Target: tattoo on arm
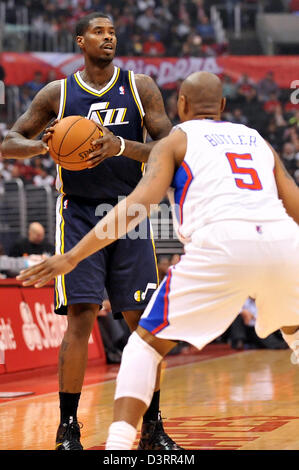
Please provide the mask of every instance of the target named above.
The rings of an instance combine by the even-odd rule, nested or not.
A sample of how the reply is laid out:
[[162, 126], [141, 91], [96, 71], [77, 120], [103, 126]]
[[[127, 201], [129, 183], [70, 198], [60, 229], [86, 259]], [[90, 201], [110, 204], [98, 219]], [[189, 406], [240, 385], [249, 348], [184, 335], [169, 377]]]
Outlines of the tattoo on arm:
[[31, 139], [40, 134], [51, 120], [57, 115], [59, 107], [60, 91], [60, 81], [54, 81], [45, 86], [40, 92], [38, 92], [27, 111], [16, 121], [10, 132], [10, 137], [17, 137], [23, 136], [24, 138]]
[[153, 140], [158, 140], [168, 135], [172, 127], [172, 125], [166, 113], [161, 93], [153, 79], [148, 76], [139, 74], [140, 75], [136, 75], [136, 84], [142, 103], [145, 112], [145, 116], [144, 118], [146, 127]]

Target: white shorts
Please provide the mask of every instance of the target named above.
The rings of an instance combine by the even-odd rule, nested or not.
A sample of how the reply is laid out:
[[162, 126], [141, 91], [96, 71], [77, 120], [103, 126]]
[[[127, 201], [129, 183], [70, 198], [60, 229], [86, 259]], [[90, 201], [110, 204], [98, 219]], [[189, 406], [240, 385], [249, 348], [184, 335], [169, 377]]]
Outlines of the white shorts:
[[285, 221], [261, 223], [237, 221], [227, 221], [210, 224], [193, 234], [191, 242], [185, 246], [185, 253], [178, 264], [170, 268], [167, 275], [153, 296], [142, 316], [139, 325], [158, 337], [173, 340], [186, 341], [200, 349], [221, 335], [234, 320], [248, 296], [256, 300], [257, 311], [256, 332], [262, 339], [283, 326], [299, 325], [299, 226], [291, 219]]

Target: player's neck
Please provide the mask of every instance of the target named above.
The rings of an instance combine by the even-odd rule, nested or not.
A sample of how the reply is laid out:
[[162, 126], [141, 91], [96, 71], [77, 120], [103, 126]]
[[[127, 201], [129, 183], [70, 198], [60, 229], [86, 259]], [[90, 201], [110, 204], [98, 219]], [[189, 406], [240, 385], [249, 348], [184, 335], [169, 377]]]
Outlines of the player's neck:
[[96, 64], [85, 61], [85, 67], [80, 73], [82, 80], [94, 88], [99, 90], [105, 86], [111, 79], [113, 75], [114, 71], [114, 67], [113, 62], [107, 63], [102, 63]]
[[210, 115], [206, 114], [200, 114], [200, 113], [195, 115], [190, 119], [193, 120], [204, 120], [206, 119], [218, 121], [221, 120], [221, 116], [218, 114], [214, 114]]

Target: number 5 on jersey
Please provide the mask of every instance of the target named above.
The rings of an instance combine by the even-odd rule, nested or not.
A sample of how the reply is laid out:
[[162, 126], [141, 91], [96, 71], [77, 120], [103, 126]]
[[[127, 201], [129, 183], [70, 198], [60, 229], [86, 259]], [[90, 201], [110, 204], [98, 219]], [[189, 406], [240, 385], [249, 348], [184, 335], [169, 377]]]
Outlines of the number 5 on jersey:
[[250, 183], [246, 183], [243, 178], [235, 178], [235, 182], [237, 186], [242, 189], [258, 190], [262, 190], [263, 188], [257, 172], [256, 170], [252, 168], [242, 167], [238, 166], [236, 160], [252, 160], [251, 154], [246, 154], [226, 153], [226, 158], [227, 156], [233, 174], [249, 175], [252, 181]]

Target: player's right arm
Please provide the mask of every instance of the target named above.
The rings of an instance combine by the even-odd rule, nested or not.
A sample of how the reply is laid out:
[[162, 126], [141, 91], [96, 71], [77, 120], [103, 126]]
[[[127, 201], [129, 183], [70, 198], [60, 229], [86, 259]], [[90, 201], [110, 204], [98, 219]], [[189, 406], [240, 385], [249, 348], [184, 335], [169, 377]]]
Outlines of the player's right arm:
[[37, 93], [28, 109], [16, 122], [8, 133], [3, 142], [1, 148], [2, 156], [6, 158], [23, 159], [46, 153], [48, 152], [48, 147], [45, 140], [34, 140], [47, 126], [50, 121], [57, 116], [59, 108], [61, 84], [59, 80], [51, 82]]
[[282, 161], [277, 153], [270, 144], [268, 144], [273, 152], [275, 163], [274, 173], [279, 197], [282, 201], [285, 208], [289, 216], [293, 218], [298, 225], [299, 223], [299, 188], [291, 176], [287, 171]]

